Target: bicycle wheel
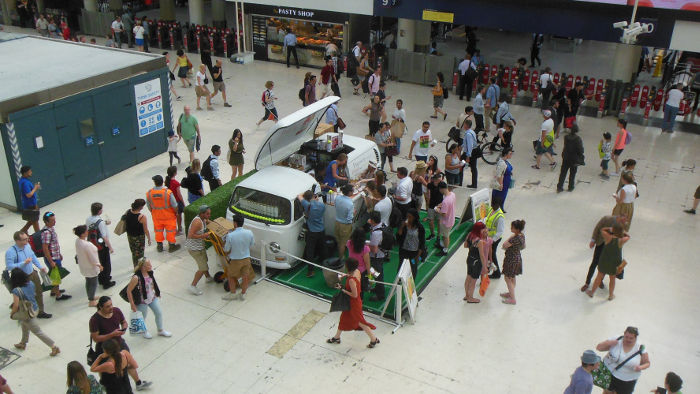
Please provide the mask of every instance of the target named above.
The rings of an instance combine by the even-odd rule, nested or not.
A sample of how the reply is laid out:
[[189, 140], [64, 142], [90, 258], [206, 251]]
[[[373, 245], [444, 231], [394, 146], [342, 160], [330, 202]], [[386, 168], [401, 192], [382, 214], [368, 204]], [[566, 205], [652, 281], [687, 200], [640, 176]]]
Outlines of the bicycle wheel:
[[482, 150], [482, 157], [481, 155], [482, 160], [488, 164], [493, 165], [497, 163], [501, 153], [499, 149], [497, 148], [497, 144], [489, 141], [485, 143], [480, 146]]

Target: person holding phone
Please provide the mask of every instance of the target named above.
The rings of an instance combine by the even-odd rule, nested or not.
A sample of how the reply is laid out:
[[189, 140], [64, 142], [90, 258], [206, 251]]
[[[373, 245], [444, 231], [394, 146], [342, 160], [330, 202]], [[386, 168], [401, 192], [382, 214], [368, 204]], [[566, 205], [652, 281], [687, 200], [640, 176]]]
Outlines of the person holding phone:
[[668, 372], [665, 378], [664, 388], [658, 387], [650, 392], [658, 394], [681, 394], [680, 390], [682, 387], [683, 381], [680, 376], [673, 372]]

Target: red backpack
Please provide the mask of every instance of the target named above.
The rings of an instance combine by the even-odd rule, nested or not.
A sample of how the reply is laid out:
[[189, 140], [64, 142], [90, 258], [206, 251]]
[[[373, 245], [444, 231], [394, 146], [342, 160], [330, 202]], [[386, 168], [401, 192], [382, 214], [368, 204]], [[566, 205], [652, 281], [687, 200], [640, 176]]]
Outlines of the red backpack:
[[266, 100], [266, 94], [268, 91], [267, 89], [262, 92], [261, 103], [264, 108], [266, 104], [265, 98]]

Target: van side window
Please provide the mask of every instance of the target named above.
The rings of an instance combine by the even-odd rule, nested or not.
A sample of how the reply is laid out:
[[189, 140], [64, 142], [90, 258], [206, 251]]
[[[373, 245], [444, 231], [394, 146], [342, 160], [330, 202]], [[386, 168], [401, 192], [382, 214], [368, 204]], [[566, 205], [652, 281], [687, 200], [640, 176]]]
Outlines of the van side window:
[[294, 222], [295, 222], [300, 219], [303, 215], [303, 207], [298, 199], [294, 199]]

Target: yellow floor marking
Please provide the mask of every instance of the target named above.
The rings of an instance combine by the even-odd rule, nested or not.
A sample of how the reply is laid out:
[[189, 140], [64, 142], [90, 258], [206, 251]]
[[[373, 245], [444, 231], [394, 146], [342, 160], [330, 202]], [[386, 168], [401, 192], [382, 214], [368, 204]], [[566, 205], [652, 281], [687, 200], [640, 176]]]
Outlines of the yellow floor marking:
[[297, 342], [311, 330], [326, 314], [315, 310], [312, 310], [302, 317], [300, 321], [296, 324], [266, 352], [267, 353], [278, 358], [282, 358], [288, 351], [294, 347]]

